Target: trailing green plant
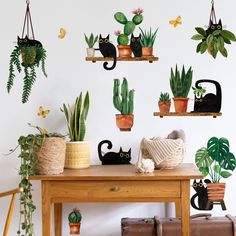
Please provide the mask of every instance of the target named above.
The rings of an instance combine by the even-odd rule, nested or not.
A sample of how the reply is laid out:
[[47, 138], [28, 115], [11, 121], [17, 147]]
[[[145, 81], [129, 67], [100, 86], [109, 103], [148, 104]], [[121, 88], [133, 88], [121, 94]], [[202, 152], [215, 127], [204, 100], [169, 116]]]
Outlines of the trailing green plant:
[[115, 34], [117, 37], [118, 35], [117, 40], [118, 45], [128, 45], [129, 43], [129, 36], [134, 32], [136, 25], [138, 25], [142, 23], [143, 19], [143, 14], [142, 16], [143, 10], [139, 8], [131, 12], [135, 15], [134, 16], [131, 21], [127, 19], [127, 18], [124, 13], [120, 12], [116, 12], [114, 15], [115, 20], [119, 23], [124, 25], [123, 33], [122, 34], [119, 30], [115, 32]]
[[[40, 66], [41, 63], [41, 69], [46, 78], [47, 76], [45, 69], [46, 51], [43, 47], [39, 45], [31, 46], [22, 46], [16, 45], [10, 56], [9, 71], [9, 73], [7, 85], [7, 90], [9, 94], [13, 86], [15, 77], [15, 66], [19, 74], [22, 70], [24, 71], [24, 75], [23, 80], [24, 82], [22, 98], [22, 103], [26, 103], [28, 100], [31, 93], [32, 87], [37, 78], [36, 73], [36, 68]], [[22, 59], [20, 59], [20, 54], [22, 57]]]
[[84, 33], [85, 39], [85, 40], [89, 48], [93, 48], [93, 47], [98, 40], [98, 35], [94, 36], [92, 32], [89, 37], [85, 34]]
[[176, 64], [175, 73], [171, 67], [170, 84], [170, 86], [174, 97], [177, 98], [185, 98], [187, 97], [191, 87], [192, 83], [192, 81], [193, 71], [191, 67], [188, 70], [186, 74], [185, 69], [184, 65], [183, 64], [182, 71], [179, 71], [177, 66]]
[[123, 81], [121, 87], [121, 93], [120, 90], [120, 81], [119, 79], [115, 79], [114, 81], [113, 94], [113, 104], [114, 106], [122, 115], [133, 114], [134, 106], [134, 90], [128, 90], [128, 83], [126, 78], [123, 78]]
[[206, 89], [200, 86], [198, 88], [192, 87], [194, 94], [197, 98], [199, 98], [203, 96], [206, 92]]
[[208, 31], [200, 27], [196, 27], [195, 30], [196, 30], [198, 34], [193, 35], [191, 39], [198, 41], [202, 41], [197, 45], [196, 52], [202, 54], [208, 51], [213, 58], [216, 58], [219, 51], [226, 58], [228, 55], [227, 49], [225, 48], [225, 44], [231, 44], [231, 42], [235, 42], [236, 38], [234, 34], [230, 31], [222, 29], [215, 30], [211, 33], [209, 35]]
[[70, 213], [68, 217], [69, 223], [80, 223], [82, 218], [82, 216], [79, 209], [75, 208], [74, 208], [72, 212]]
[[151, 27], [149, 31], [144, 30], [144, 32], [139, 26], [139, 28], [141, 32], [141, 42], [140, 40], [142, 47], [153, 47], [156, 37], [156, 35], [158, 30], [157, 28], [153, 34]]
[[60, 110], [64, 113], [66, 121], [70, 139], [72, 142], [77, 141], [83, 141], [85, 136], [86, 131], [86, 127], [85, 122], [86, 121], [89, 109], [90, 101], [88, 90], [83, 101], [82, 91], [79, 97], [77, 97], [74, 105], [73, 109], [72, 109], [69, 104], [67, 107], [64, 103], [62, 109]]
[[171, 100], [168, 92], [164, 93], [161, 92], [159, 99], [159, 102], [164, 102], [165, 103], [170, 101]]
[[207, 147], [203, 147], [197, 150], [195, 157], [195, 162], [198, 168], [205, 178], [205, 176], [209, 175], [213, 183], [214, 182], [219, 182], [221, 178], [227, 178], [231, 176], [236, 167], [236, 160], [234, 154], [230, 152], [230, 147], [228, 139], [227, 139], [223, 137], [219, 139], [217, 137], [213, 137], [208, 140]]

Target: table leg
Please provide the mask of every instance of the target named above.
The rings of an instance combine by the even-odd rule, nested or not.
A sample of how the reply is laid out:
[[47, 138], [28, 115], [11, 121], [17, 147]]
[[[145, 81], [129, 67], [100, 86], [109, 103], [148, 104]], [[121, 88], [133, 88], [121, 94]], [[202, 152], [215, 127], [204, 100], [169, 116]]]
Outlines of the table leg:
[[179, 200], [175, 202], [175, 213], [177, 218], [181, 217], [181, 201]]
[[181, 181], [181, 207], [182, 223], [181, 221], [182, 227], [182, 236], [190, 236], [190, 181], [188, 180], [185, 180]]
[[42, 236], [52, 236], [52, 204], [49, 193], [50, 185], [49, 187], [49, 182], [45, 181], [42, 181], [42, 188], [41, 186], [42, 192]]
[[54, 206], [54, 222], [55, 232], [55, 236], [62, 236], [62, 203], [55, 203]]

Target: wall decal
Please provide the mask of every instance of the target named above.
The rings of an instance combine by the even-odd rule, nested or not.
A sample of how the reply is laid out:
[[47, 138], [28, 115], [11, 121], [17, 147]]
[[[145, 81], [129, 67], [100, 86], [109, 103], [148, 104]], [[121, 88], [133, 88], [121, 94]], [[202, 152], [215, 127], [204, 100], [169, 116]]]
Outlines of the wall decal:
[[89, 37], [85, 34], [84, 33], [85, 39], [85, 40], [88, 46], [87, 51], [87, 57], [94, 57], [95, 55], [95, 49], [93, 48], [95, 44], [98, 40], [98, 35], [93, 35], [93, 33], [91, 33]]
[[37, 113], [39, 117], [44, 118], [46, 118], [50, 111], [50, 110], [43, 108], [45, 107], [40, 106], [39, 109], [38, 113]]
[[[9, 74], [7, 85], [8, 94], [13, 86], [13, 84], [15, 77], [15, 66], [19, 74], [23, 69], [24, 73], [24, 79], [23, 77], [24, 82], [22, 98], [22, 103], [26, 103], [30, 97], [32, 87], [36, 79], [36, 68], [40, 66], [45, 77], [47, 76], [45, 69], [46, 51], [43, 47], [41, 42], [35, 40], [30, 11], [29, 5], [29, 1], [27, 1], [27, 4], [23, 29], [22, 35], [21, 39], [18, 35], [17, 47], [16, 45], [10, 57]], [[32, 34], [32, 40], [29, 34], [30, 30]], [[22, 59], [20, 60], [20, 54]], [[25, 32], [25, 27], [26, 29], [26, 35]]]
[[60, 28], [58, 38], [60, 39], [64, 39], [67, 32], [66, 31], [64, 28]]
[[212, 0], [212, 4], [209, 23], [207, 30], [205, 30], [201, 27], [197, 27], [195, 28], [198, 34], [193, 35], [191, 39], [196, 40], [200, 40], [201, 42], [197, 45], [196, 52], [202, 54], [208, 51], [209, 54], [215, 59], [217, 56], [218, 52], [219, 52], [225, 57], [229, 56], [228, 55], [227, 49], [225, 48], [225, 44], [231, 44], [232, 41], [236, 41], [236, 37], [235, 36], [231, 31], [225, 30], [223, 28], [221, 18], [217, 23], [214, 5], [214, 1]]
[[142, 50], [141, 39], [141, 35], [140, 33], [138, 37], [136, 37], [134, 36], [132, 32], [130, 46], [132, 52], [135, 58], [136, 57], [142, 57]]
[[113, 93], [113, 103], [114, 107], [122, 114], [116, 114], [116, 124], [120, 131], [131, 131], [132, 125], [133, 127], [133, 123], [134, 115], [133, 117], [134, 103], [134, 90], [128, 90], [128, 83], [125, 77], [123, 80], [121, 87], [121, 93], [120, 90], [120, 80], [115, 78], [114, 82]]
[[[194, 106], [194, 112], [220, 112], [221, 108], [222, 98], [221, 86], [220, 85], [217, 81], [205, 79], [200, 80], [196, 81], [195, 85], [195, 89], [193, 86], [194, 93], [195, 95]], [[207, 93], [205, 96], [206, 89], [203, 88], [201, 84], [203, 83], [207, 83], [214, 84], [216, 88], [216, 94], [211, 93]]]
[[159, 109], [161, 113], [168, 113], [170, 112], [171, 100], [169, 94], [170, 93], [165, 92], [167, 93], [163, 93], [161, 92], [158, 103]]
[[70, 234], [80, 234], [80, 228], [81, 224], [82, 216], [79, 209], [75, 208], [74, 208], [72, 212], [70, 213], [68, 217], [70, 230]]
[[112, 142], [108, 140], [102, 140], [98, 145], [98, 152], [99, 158], [102, 163], [102, 165], [106, 165], [123, 164], [132, 164], [130, 163], [131, 159], [131, 147], [127, 152], [123, 151], [122, 147], [119, 148], [121, 149], [117, 152], [108, 152], [104, 154], [103, 153], [101, 149], [103, 145], [103, 144], [107, 144], [107, 148], [110, 149], [113, 147]]
[[181, 16], [177, 16], [179, 17], [176, 17], [176, 19], [173, 19], [169, 21], [169, 25], [170, 24], [175, 28], [179, 25], [183, 24], [182, 23], [182, 19]]

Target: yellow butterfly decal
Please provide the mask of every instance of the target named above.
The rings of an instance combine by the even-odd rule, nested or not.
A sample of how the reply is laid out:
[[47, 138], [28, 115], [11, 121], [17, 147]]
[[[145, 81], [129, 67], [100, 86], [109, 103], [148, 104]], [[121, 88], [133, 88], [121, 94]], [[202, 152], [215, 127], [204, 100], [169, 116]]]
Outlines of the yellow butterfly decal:
[[64, 39], [64, 38], [66, 34], [66, 30], [64, 28], [60, 28], [60, 32], [58, 36], [59, 39]]
[[39, 108], [39, 112], [37, 113], [38, 115], [39, 116], [43, 118], [46, 118], [50, 111], [51, 110], [48, 110], [44, 109], [41, 105]]
[[170, 24], [173, 25], [176, 29], [177, 26], [182, 24], [182, 21], [181, 16], [176, 17], [178, 18], [169, 21]]

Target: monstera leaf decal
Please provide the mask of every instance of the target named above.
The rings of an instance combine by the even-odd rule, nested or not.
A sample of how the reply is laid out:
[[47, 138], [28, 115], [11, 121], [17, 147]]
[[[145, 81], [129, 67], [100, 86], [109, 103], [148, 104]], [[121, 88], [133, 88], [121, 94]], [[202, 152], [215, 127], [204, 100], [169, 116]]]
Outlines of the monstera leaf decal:
[[198, 149], [196, 154], [195, 157], [195, 162], [200, 171], [204, 176], [204, 177], [208, 175], [209, 173], [209, 167], [212, 163], [213, 162], [211, 158], [208, 153], [207, 149], [204, 147], [199, 149]]
[[234, 156], [231, 152], [228, 152], [225, 157], [223, 161], [222, 160], [221, 165], [225, 170], [229, 170], [233, 171], [236, 167], [236, 160]]

